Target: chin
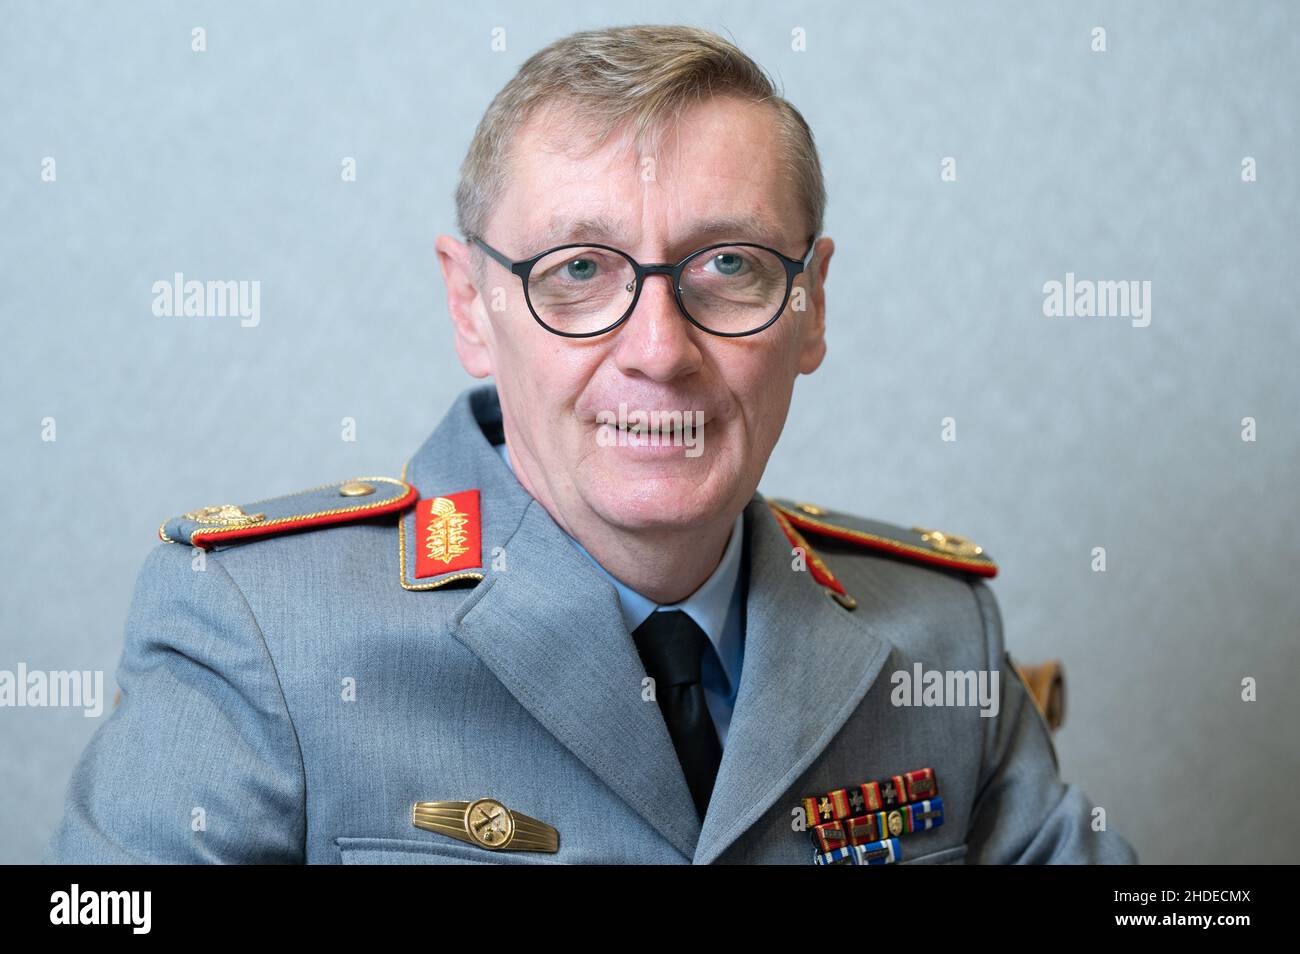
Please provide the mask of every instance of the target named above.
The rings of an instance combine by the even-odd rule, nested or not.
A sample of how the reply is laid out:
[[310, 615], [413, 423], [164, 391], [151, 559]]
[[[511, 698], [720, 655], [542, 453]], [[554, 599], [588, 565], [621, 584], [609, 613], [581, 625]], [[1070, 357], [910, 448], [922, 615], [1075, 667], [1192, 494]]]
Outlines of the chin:
[[649, 531], [699, 525], [714, 519], [733, 505], [737, 491], [735, 486], [714, 469], [672, 467], [662, 468], [631, 468], [620, 474], [610, 474], [608, 480], [600, 481], [605, 491], [588, 494], [589, 505], [608, 523], [628, 529]]
[[621, 499], [601, 501], [596, 509], [602, 518], [610, 524], [626, 530], [650, 532], [679, 529], [685, 527], [699, 526], [716, 517], [723, 509], [725, 502], [720, 500], [715, 505], [693, 501], [686, 503], [678, 498], [661, 500], [644, 498], [633, 500]]

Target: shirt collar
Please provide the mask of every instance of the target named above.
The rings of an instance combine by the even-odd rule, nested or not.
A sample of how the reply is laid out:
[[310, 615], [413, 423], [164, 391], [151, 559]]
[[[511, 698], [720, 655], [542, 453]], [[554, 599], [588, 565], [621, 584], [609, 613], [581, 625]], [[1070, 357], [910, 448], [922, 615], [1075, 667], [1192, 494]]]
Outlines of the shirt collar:
[[[744, 534], [744, 511], [737, 516], [721, 561], [709, 578], [686, 599], [673, 604], [660, 605], [633, 590], [611, 575], [570, 535], [570, 540], [609, 580], [617, 592], [623, 617], [630, 634], [657, 610], [680, 610], [686, 613], [701, 627], [718, 653], [731, 686], [736, 687], [739, 674], [735, 653], [724, 651], [723, 641], [725, 626], [738, 582]], [[503, 460], [513, 470], [506, 444], [501, 442], [496, 448]]]

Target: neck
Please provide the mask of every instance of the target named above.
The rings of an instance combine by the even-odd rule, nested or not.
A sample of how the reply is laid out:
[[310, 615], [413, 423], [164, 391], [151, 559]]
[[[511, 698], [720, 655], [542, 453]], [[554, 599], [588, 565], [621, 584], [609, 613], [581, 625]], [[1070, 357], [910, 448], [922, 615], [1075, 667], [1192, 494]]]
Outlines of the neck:
[[627, 531], [609, 526], [564, 528], [607, 572], [638, 593], [661, 605], [680, 602], [695, 592], [717, 569], [727, 548], [735, 521], [735, 514], [728, 514], [702, 525], [664, 531]]

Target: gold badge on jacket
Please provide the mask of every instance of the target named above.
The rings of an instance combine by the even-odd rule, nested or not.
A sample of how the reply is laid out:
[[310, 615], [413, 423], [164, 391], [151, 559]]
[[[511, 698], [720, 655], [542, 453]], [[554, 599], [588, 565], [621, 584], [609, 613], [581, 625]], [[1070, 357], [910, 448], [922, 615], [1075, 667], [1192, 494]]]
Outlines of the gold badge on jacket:
[[476, 846], [491, 850], [558, 852], [559, 836], [555, 828], [534, 818], [511, 810], [494, 798], [480, 798], [473, 801], [458, 800], [418, 802], [413, 805], [412, 820], [414, 827], [452, 837]]

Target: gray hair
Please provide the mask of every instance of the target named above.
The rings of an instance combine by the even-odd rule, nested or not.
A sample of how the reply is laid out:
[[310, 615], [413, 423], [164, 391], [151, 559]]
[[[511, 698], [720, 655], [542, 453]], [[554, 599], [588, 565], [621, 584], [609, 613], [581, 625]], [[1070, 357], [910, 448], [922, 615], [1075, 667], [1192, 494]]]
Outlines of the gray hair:
[[826, 198], [822, 170], [811, 130], [796, 108], [778, 94], [767, 74], [737, 46], [712, 32], [682, 25], [637, 25], [578, 32], [560, 39], [531, 56], [491, 102], [477, 128], [462, 166], [455, 196], [457, 224], [463, 236], [481, 235], [506, 185], [511, 146], [516, 133], [543, 107], [566, 106], [565, 119], [575, 124], [583, 139], [592, 138], [594, 152], [618, 129], [626, 130], [640, 148], [655, 151], [662, 129], [692, 102], [725, 92], [773, 108], [780, 133], [781, 156], [808, 220], [805, 235], [821, 234]]

